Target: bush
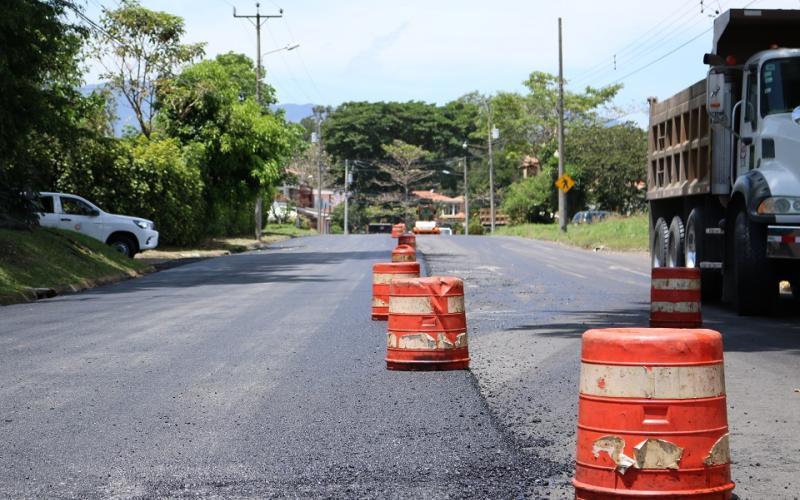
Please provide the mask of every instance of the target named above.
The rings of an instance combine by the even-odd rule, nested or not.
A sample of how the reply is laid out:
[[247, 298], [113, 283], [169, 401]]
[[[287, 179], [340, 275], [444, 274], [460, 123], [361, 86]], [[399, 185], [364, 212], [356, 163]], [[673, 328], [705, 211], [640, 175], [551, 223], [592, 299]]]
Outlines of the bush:
[[143, 137], [129, 140], [112, 140], [87, 143], [88, 148], [62, 168], [57, 181], [57, 190], [81, 195], [98, 204], [106, 211], [152, 219], [160, 232], [160, 243], [182, 245], [195, 243], [206, 234], [202, 218], [204, 212], [203, 185], [199, 168], [188, 163], [177, 139], [159, 139], [149, 140]]
[[472, 235], [483, 235], [484, 233], [484, 228], [479, 221], [475, 220], [475, 221], [471, 222], [469, 226], [469, 234]]

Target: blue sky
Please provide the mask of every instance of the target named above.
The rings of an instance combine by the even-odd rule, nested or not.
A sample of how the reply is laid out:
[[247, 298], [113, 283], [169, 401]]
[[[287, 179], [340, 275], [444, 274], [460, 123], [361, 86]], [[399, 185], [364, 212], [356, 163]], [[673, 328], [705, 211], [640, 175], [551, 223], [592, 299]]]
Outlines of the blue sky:
[[[269, 54], [264, 59], [268, 82], [275, 86], [280, 102], [338, 104], [345, 101], [416, 100], [444, 103], [476, 89], [482, 93], [522, 90], [521, 82], [534, 69], [557, 73], [557, 17], [563, 17], [565, 75], [573, 88], [604, 85], [620, 80], [626, 85], [615, 104], [630, 113], [644, 112], [648, 95], [665, 98], [705, 75], [702, 55], [711, 49], [711, 24], [714, 11], [753, 4], [749, 8], [800, 8], [800, 0], [704, 0], [687, 0], [636, 1], [632, 0], [499, 0], [485, 1], [463, 0], [262, 0], [260, 12], [272, 14], [283, 8], [285, 18], [269, 20], [262, 41], [262, 52], [299, 42], [299, 49]], [[233, 6], [242, 14], [255, 13], [255, 2], [232, 0], [140, 0], [146, 7], [182, 16], [186, 21], [187, 41], [207, 41], [207, 57], [232, 50], [255, 56], [255, 30], [247, 21], [232, 18]], [[118, 0], [86, 0], [88, 16], [97, 20], [102, 6], [116, 7]], [[617, 68], [612, 65], [616, 54]]]

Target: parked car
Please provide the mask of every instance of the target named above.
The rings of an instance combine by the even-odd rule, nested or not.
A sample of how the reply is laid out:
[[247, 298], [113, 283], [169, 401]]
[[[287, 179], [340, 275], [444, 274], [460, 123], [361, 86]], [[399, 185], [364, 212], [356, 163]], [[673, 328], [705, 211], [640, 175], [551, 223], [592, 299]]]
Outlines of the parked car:
[[108, 244], [121, 253], [131, 258], [140, 251], [157, 248], [159, 235], [153, 222], [146, 219], [108, 213], [82, 197], [70, 194], [41, 192], [38, 200], [42, 210], [39, 214], [40, 226], [76, 231]]
[[443, 235], [452, 235], [453, 233], [451, 228], [447, 227], [440, 227], [440, 234]]
[[586, 210], [578, 212], [573, 216], [572, 223], [575, 224], [589, 224], [601, 221], [607, 218], [613, 214], [607, 211], [593, 210]]

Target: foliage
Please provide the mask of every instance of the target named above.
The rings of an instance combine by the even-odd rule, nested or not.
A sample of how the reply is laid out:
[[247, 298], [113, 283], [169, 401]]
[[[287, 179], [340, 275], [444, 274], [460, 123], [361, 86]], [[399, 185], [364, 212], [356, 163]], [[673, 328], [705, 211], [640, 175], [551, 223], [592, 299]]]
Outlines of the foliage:
[[199, 168], [188, 159], [177, 139], [155, 137], [151, 140], [141, 137], [125, 141], [106, 140], [102, 142], [87, 142], [87, 146], [95, 146], [94, 150], [84, 149], [85, 156], [80, 156], [63, 166], [56, 184], [56, 190], [81, 194], [111, 212], [134, 215], [154, 220], [160, 233], [162, 244], [190, 244], [198, 241], [205, 235], [205, 225], [201, 219], [203, 212], [203, 185]]
[[627, 214], [641, 211], [645, 206], [644, 191], [639, 188], [639, 183], [644, 181], [647, 153], [647, 133], [631, 123], [608, 127], [600, 125], [579, 126], [572, 129], [567, 139], [566, 150], [570, 163], [579, 166], [582, 172], [580, 190], [586, 195], [586, 203], [599, 209], [608, 210]]
[[602, 249], [628, 251], [646, 251], [648, 247], [648, 218], [644, 215], [629, 217], [613, 217], [593, 224], [571, 225], [566, 233], [561, 231], [558, 224], [527, 224], [496, 228], [495, 235], [516, 236], [535, 239], [549, 240], [589, 249]]
[[205, 187], [204, 198], [207, 202], [206, 218], [209, 234], [244, 234], [252, 221], [253, 201], [259, 192], [270, 189], [280, 180], [282, 164], [300, 147], [302, 131], [299, 126], [287, 124], [282, 115], [272, 113], [265, 107], [255, 101], [250, 92], [255, 88], [247, 82], [255, 80], [255, 70], [251, 60], [242, 55], [227, 54], [192, 65], [163, 87], [158, 124], [165, 133], [177, 137], [184, 143], [193, 145]]
[[49, 174], [47, 166], [31, 159], [36, 151], [34, 144], [44, 136], [65, 137], [73, 132], [75, 121], [75, 103], [82, 100], [77, 90], [80, 84], [80, 74], [77, 56], [86, 33], [83, 29], [67, 21], [65, 15], [69, 10], [78, 8], [71, 0], [20, 0], [6, 4], [0, 24], [0, 148], [0, 225], [35, 225], [37, 221], [30, 193], [38, 188]]
[[512, 223], [535, 222], [548, 222], [552, 220], [552, 214], [557, 207], [557, 200], [553, 200], [555, 189], [553, 185], [554, 178], [552, 169], [548, 168], [538, 175], [524, 179], [511, 185], [508, 190], [503, 200], [501, 208], [511, 219]]
[[131, 106], [135, 114], [142, 134], [149, 138], [151, 134], [153, 117], [156, 111], [156, 98], [160, 85], [174, 74], [178, 68], [202, 56], [204, 44], [182, 44], [181, 39], [185, 33], [183, 18], [163, 12], [152, 11], [141, 6], [137, 0], [121, 0], [119, 8], [105, 11], [100, 20], [102, 31], [97, 31], [93, 45], [94, 51], [105, 68], [101, 78], [108, 80], [111, 86], [119, 90]]
[[485, 231], [480, 221], [476, 220], [471, 220], [469, 226], [469, 235], [483, 235]]

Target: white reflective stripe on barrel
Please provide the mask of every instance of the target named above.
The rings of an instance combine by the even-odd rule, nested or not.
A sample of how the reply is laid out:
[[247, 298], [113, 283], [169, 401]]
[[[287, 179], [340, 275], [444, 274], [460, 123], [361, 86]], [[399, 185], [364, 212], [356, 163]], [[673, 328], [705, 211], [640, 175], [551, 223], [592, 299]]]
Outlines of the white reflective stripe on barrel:
[[669, 278], [667, 279], [652, 279], [652, 288], [660, 290], [699, 290], [701, 286], [699, 279], [687, 279]]
[[373, 273], [373, 284], [390, 284], [392, 279], [411, 278], [419, 278], [418, 274], [412, 273], [384, 274], [386, 273]]
[[431, 297], [406, 297], [390, 296], [389, 305], [389, 313], [414, 314], [433, 314], [433, 306], [431, 301]]
[[651, 304], [651, 312], [670, 313], [696, 313], [700, 312], [700, 302], [675, 302], [653, 301]]
[[687, 399], [713, 397], [725, 394], [724, 371], [722, 363], [710, 365], [688, 366], [628, 366], [581, 363], [580, 392], [587, 395], [613, 397], [645, 398], [652, 399]]

